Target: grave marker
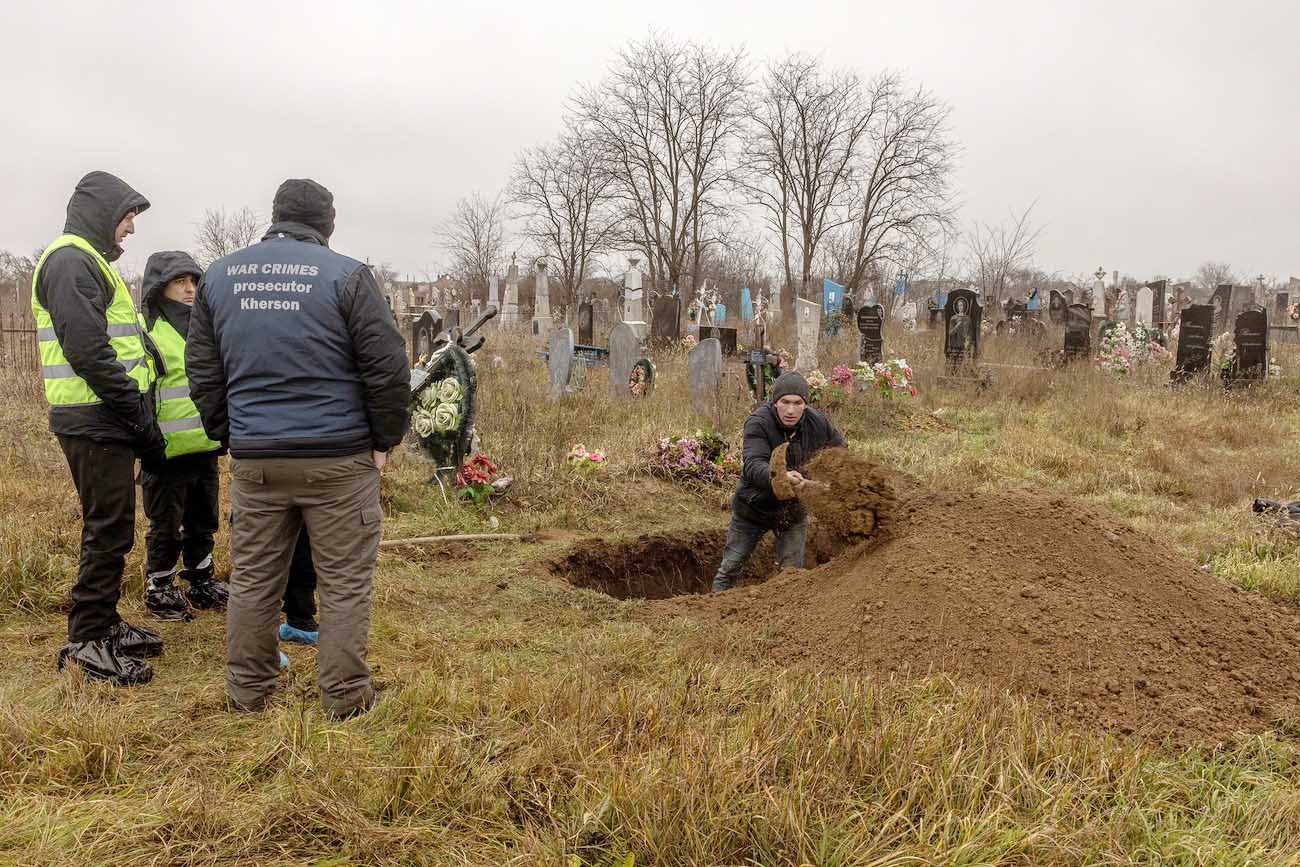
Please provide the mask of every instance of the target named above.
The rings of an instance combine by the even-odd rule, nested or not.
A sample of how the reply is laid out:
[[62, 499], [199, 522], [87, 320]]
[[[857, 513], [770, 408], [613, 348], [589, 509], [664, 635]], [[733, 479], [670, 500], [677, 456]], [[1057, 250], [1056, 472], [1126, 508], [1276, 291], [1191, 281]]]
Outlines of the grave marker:
[[592, 302], [588, 299], [582, 302], [578, 308], [578, 335], [577, 342], [586, 345], [591, 345], [594, 338], [594, 311]]
[[681, 303], [679, 298], [675, 296], [661, 296], [655, 300], [651, 313], [651, 339], [652, 345], [659, 345], [674, 344], [680, 341], [680, 313]]
[[518, 285], [519, 273], [516, 259], [513, 253], [511, 263], [507, 276], [507, 281], [504, 301], [500, 315], [501, 326], [507, 327], [516, 326], [519, 322], [518, 297]]
[[883, 361], [883, 334], [884, 310], [879, 304], [861, 306], [857, 312], [856, 319], [857, 328], [861, 336], [860, 345], [859, 360], [873, 364]]
[[1052, 289], [1049, 294], [1048, 311], [1049, 320], [1055, 325], [1062, 325], [1067, 323], [1067, 309], [1069, 305], [1064, 295], [1056, 289]]
[[982, 314], [982, 308], [977, 294], [969, 289], [958, 289], [950, 292], [944, 310], [944, 353], [949, 363], [954, 364], [966, 361], [972, 361], [978, 357]]
[[1146, 284], [1152, 290], [1151, 307], [1152, 324], [1156, 327], [1166, 329], [1170, 323], [1167, 313], [1167, 296], [1168, 280], [1159, 280]]
[[1153, 327], [1158, 320], [1154, 311], [1154, 293], [1149, 285], [1140, 288], [1136, 294], [1136, 303], [1135, 318], [1137, 324], [1147, 328]]
[[536, 336], [545, 336], [551, 332], [553, 323], [550, 309], [549, 286], [546, 260], [540, 259], [536, 262], [534, 314], [532, 321], [532, 333]]
[[816, 369], [818, 344], [821, 321], [822, 304], [797, 297], [796, 305], [797, 343], [794, 370], [806, 373]]
[[687, 359], [689, 392], [693, 411], [703, 414], [711, 414], [716, 410], [718, 393], [722, 378], [723, 358], [721, 342], [715, 338], [706, 338], [689, 350]]
[[1214, 308], [1213, 334], [1218, 335], [1227, 330], [1232, 317], [1232, 306], [1233, 286], [1229, 284], [1221, 284], [1216, 289], [1212, 297], [1211, 302]]
[[558, 396], [563, 394], [569, 381], [574, 361], [574, 339], [572, 330], [563, 326], [551, 332], [549, 339], [548, 365], [551, 396]]
[[1068, 359], [1087, 358], [1091, 355], [1090, 339], [1092, 318], [1090, 308], [1081, 304], [1073, 304], [1066, 307], [1065, 316], [1065, 324], [1064, 353]]
[[642, 355], [641, 340], [638, 330], [626, 322], [616, 324], [611, 330], [609, 338], [609, 390], [612, 398], [621, 399], [630, 396], [628, 389], [628, 382], [632, 369]]
[[736, 354], [738, 343], [738, 330], [734, 328], [718, 326], [702, 325], [697, 328], [697, 336], [700, 341], [708, 339], [719, 339], [724, 357]]
[[1225, 378], [1234, 379], [1265, 379], [1268, 371], [1268, 333], [1267, 312], [1262, 306], [1252, 305], [1236, 316], [1234, 327], [1234, 338], [1235, 352], [1232, 368], [1224, 371]]
[[1181, 382], [1204, 370], [1209, 366], [1211, 353], [1212, 331], [1214, 326], [1215, 309], [1213, 305], [1201, 304], [1194, 304], [1185, 308], [1181, 313], [1176, 354], [1175, 369], [1170, 375], [1174, 381]]

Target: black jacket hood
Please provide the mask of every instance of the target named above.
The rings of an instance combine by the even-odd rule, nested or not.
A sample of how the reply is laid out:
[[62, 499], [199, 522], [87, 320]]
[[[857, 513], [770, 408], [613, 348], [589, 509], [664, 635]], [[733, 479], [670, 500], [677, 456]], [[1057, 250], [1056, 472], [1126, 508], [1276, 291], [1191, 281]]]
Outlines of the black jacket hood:
[[106, 260], [112, 262], [122, 255], [123, 249], [114, 243], [113, 236], [116, 227], [130, 210], [139, 214], [150, 207], [148, 200], [119, 178], [107, 172], [93, 171], [84, 176], [79, 182], [68, 203], [64, 233], [77, 235], [89, 241]]
[[146, 264], [142, 285], [140, 304], [151, 324], [160, 309], [159, 303], [162, 299], [162, 291], [171, 280], [187, 275], [192, 275], [197, 283], [203, 277], [203, 270], [189, 253], [182, 251], [161, 251], [151, 255]]
[[272, 204], [272, 224], [297, 223], [315, 230], [326, 240], [333, 234], [336, 213], [332, 193], [325, 187], [311, 179], [290, 179], [283, 182], [277, 190]]

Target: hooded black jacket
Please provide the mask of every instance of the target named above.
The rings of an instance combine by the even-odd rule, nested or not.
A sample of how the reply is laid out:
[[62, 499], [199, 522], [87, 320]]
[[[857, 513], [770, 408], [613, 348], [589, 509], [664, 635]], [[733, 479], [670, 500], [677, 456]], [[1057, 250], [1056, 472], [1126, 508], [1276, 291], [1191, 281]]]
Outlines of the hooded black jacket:
[[[129, 442], [140, 454], [160, 447], [163, 441], [155, 420], [151, 398], [142, 394], [117, 360], [108, 338], [106, 312], [115, 290], [92, 259], [76, 247], [63, 247], [47, 256], [33, 287], [38, 301], [48, 312], [68, 363], [104, 403], [85, 407], [50, 407], [50, 430], [57, 434], [88, 437], [95, 440]], [[97, 171], [82, 177], [69, 201], [64, 233], [83, 237], [111, 263], [124, 252], [113, 241], [114, 230], [129, 211], [144, 212], [150, 203], [122, 180], [109, 173]]]
[[768, 401], [753, 411], [744, 426], [743, 464], [741, 477], [733, 503], [733, 512], [750, 522], [771, 528], [782, 528], [792, 526], [804, 517], [804, 511], [797, 501], [783, 502], [777, 499], [771, 488], [769, 463], [772, 452], [779, 445], [788, 442], [787, 470], [801, 470], [816, 452], [826, 448], [846, 445], [844, 438], [821, 412], [809, 407], [793, 429], [783, 428], [774, 406]]
[[[400, 443], [407, 427], [409, 396], [409, 372], [402, 338], [369, 267], [359, 266], [348, 275], [339, 288], [339, 308], [348, 333], [361, 382], [364, 406], [370, 429], [369, 441], [354, 445], [385, 451]], [[229, 446], [230, 436], [227, 378], [205, 291], [209, 277], [206, 273], [192, 310], [185, 363], [192, 393], [209, 437]], [[269, 445], [253, 450], [234, 446], [235, 457], [308, 457], [353, 453], [353, 445], [342, 449], [335, 443], [305, 441], [293, 418], [286, 418], [281, 438], [287, 441], [283, 447]], [[262, 240], [283, 237], [328, 247], [327, 237], [321, 229], [332, 228], [333, 212], [332, 206], [308, 224], [294, 221], [274, 222]]]

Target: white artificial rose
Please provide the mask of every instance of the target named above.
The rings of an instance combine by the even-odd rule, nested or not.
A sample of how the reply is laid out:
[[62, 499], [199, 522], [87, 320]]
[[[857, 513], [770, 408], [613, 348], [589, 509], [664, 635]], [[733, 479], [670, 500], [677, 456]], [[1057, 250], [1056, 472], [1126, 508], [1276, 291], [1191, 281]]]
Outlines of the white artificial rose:
[[429, 437], [435, 432], [434, 415], [433, 410], [422, 408], [413, 413], [411, 425], [416, 434], [421, 437]]
[[453, 431], [459, 426], [461, 415], [459, 409], [455, 404], [447, 403], [441, 403], [433, 412], [433, 422], [434, 430], [438, 433], [448, 433]]
[[453, 377], [448, 377], [437, 384], [437, 396], [439, 401], [443, 403], [459, 403], [463, 395], [463, 390], [459, 381]]

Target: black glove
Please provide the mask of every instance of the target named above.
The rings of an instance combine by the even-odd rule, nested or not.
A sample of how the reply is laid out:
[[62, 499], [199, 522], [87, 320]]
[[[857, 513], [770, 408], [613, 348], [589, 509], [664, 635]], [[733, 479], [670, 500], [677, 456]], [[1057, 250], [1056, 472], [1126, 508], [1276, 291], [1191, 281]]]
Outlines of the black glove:
[[155, 448], [139, 453], [139, 457], [142, 471], [152, 475], [157, 475], [162, 469], [167, 460], [165, 447]]

